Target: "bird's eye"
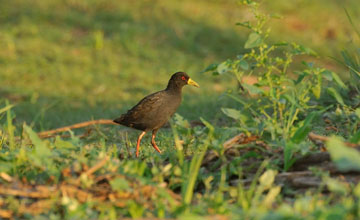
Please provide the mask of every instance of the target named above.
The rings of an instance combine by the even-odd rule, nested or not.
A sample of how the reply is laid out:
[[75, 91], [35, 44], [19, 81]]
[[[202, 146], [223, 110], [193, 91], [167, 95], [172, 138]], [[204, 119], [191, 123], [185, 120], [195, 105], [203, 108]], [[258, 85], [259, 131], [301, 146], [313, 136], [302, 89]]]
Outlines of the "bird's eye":
[[184, 82], [186, 80], [185, 76], [182, 76], [181, 78]]

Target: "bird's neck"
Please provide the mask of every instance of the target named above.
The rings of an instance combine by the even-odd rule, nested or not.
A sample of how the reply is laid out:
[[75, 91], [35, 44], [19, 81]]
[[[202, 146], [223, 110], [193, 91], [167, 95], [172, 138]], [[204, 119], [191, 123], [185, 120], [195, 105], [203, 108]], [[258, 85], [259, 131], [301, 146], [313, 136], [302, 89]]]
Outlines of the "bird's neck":
[[172, 83], [170, 81], [166, 89], [165, 90], [172, 93], [176, 94], [180, 94], [181, 95], [182, 90], [182, 86], [178, 86], [176, 83]]

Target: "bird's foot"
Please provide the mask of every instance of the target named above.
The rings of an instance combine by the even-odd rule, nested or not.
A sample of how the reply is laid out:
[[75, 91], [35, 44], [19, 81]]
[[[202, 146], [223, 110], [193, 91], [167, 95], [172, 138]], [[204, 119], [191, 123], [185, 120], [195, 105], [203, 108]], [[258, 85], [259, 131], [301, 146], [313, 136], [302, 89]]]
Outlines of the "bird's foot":
[[161, 154], [161, 150], [158, 148], [156, 144], [152, 144], [152, 145], [155, 150]]

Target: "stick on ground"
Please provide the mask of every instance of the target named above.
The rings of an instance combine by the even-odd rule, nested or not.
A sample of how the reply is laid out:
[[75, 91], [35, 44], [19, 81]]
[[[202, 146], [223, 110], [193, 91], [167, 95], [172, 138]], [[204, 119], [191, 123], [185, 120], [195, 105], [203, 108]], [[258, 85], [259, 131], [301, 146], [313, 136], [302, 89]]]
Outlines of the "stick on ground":
[[[327, 142], [329, 139], [329, 137], [318, 135], [312, 132], [311, 131], [308, 135], [309, 139], [312, 140], [316, 140], [324, 142]], [[345, 145], [349, 147], [355, 147], [353, 148], [359, 147], [359, 144], [356, 144], [348, 142], [344, 142]]]
[[43, 132], [39, 132], [38, 135], [41, 138], [45, 138], [50, 137], [55, 134], [58, 133], [68, 131], [74, 129], [86, 127], [91, 125], [100, 124], [112, 124], [116, 125], [118, 124], [112, 121], [114, 120], [106, 119], [98, 119], [100, 120], [95, 120], [83, 122], [67, 126], [59, 128], [52, 130], [45, 131]]
[[106, 164], [106, 162], [110, 159], [107, 155], [105, 158], [96, 164], [88, 170], [79, 176], [76, 181], [76, 184], [79, 184], [81, 180], [81, 176], [83, 175], [87, 175], [88, 176], [92, 174], [98, 170]]

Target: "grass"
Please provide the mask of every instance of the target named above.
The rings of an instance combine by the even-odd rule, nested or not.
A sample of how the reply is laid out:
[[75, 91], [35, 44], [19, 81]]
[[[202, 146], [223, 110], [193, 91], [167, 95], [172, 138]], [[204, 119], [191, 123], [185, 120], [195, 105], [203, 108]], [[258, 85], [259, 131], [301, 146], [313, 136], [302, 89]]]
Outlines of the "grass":
[[[237, 55], [251, 53], [243, 48], [251, 30], [236, 26], [236, 22], [252, 20], [252, 11], [234, 1], [154, 1], [46, 1], [0, 0], [0, 188], [10, 191], [8, 186], [19, 192], [40, 190], [35, 186], [40, 185], [53, 192], [43, 198], [4, 194], [0, 195], [0, 210], [16, 218], [89, 219], [115, 219], [121, 217], [172, 217], [188, 219], [200, 216], [223, 216], [227, 218], [262, 219], [302, 219], [358, 218], [359, 183], [348, 181], [346, 171], [358, 172], [359, 166], [354, 157], [359, 152], [345, 150], [341, 140], [334, 138], [324, 144], [331, 149], [330, 156], [345, 180], [335, 175], [322, 164], [303, 169], [296, 161], [308, 154], [320, 153], [320, 147], [306, 139], [309, 130], [328, 135], [335, 133], [357, 143], [360, 138], [357, 126], [360, 116], [357, 109], [358, 93], [349, 98], [347, 91], [333, 73], [317, 66], [336, 71], [343, 80], [349, 78], [347, 68], [327, 57], [342, 59], [340, 51], [350, 43], [356, 46], [356, 36], [346, 14], [336, 1], [279, 1], [263, 2], [260, 9], [269, 13], [279, 13], [284, 19], [272, 19], [264, 28], [272, 27], [267, 44], [285, 40], [297, 42], [314, 49], [320, 57], [303, 56], [294, 59], [294, 65], [290, 68], [291, 77], [261, 81], [263, 86], [274, 86], [278, 92], [275, 96], [259, 85], [244, 84], [247, 91], [255, 92], [255, 97], [237, 93], [237, 79], [226, 73], [216, 76], [201, 72], [211, 63], [246, 61], [250, 67], [253, 60], [242, 60]], [[169, 128], [164, 128], [158, 133], [157, 142], [164, 154], [156, 154], [150, 144], [150, 135], [145, 136], [142, 143], [140, 160], [133, 158], [138, 132], [127, 128], [110, 126], [95, 126], [92, 133], [84, 139], [77, 137], [83, 130], [77, 131], [69, 138], [38, 139], [36, 132], [93, 119], [117, 117], [147, 94], [165, 88], [170, 74], [180, 70], [185, 71], [200, 84], [201, 89], [186, 87], [183, 91], [183, 102]], [[304, 189], [278, 180], [289, 174], [296, 179], [296, 169], [310, 173], [317, 186]], [[257, 144], [245, 139], [243, 145], [235, 145], [226, 150], [223, 144], [240, 132], [259, 135]], [[360, 18], [356, 13], [357, 0], [348, 0], [345, 5], [354, 25]], [[292, 76], [299, 76], [300, 84], [290, 91], [285, 89]], [[79, 194], [94, 197], [101, 195], [106, 199], [83, 200]], [[261, 54], [254, 57], [264, 60], [264, 69], [272, 65]], [[303, 60], [316, 63], [313, 67], [309, 62], [304, 70], [299, 63]], [[202, 122], [204, 126], [189, 126], [192, 121]], [[268, 56], [279, 58], [284, 49]], [[92, 173], [87, 172], [100, 163], [100, 167]], [[302, 109], [291, 100], [304, 104]], [[296, 90], [305, 85], [313, 86]], [[211, 154], [217, 155], [210, 161]]]
[[[175, 5], [172, 1], [161, 1], [156, 4], [141, 2], [134, 4], [130, 1], [103, 1], [78, 3], [74, 1], [54, 1], [46, 3], [39, 1], [28, 2], [22, 1], [14, 1], [2, 5], [0, 37], [0, 61], [2, 85], [1, 93], [5, 96], [14, 96], [25, 101], [26, 108], [34, 107], [34, 111], [21, 112], [18, 118], [30, 124], [41, 107], [48, 124], [42, 129], [65, 125], [77, 119], [82, 120], [98, 115], [97, 110], [105, 117], [115, 117], [146, 94], [163, 88], [170, 74], [179, 70], [185, 70], [202, 85], [201, 90], [188, 89], [187, 93], [202, 97], [206, 94], [218, 94], [226, 89], [229, 82], [198, 74], [209, 64], [227, 58], [233, 57], [240, 53], [245, 39], [244, 29], [234, 27], [235, 23], [244, 19], [246, 13], [233, 1], [199, 1], [195, 3], [187, 0]], [[339, 54], [328, 52], [328, 45], [340, 46], [349, 39], [343, 35], [346, 31], [339, 28], [341, 35], [331, 40], [317, 36], [328, 43], [320, 45], [311, 43], [306, 46], [316, 46], [324, 55], [339, 56]], [[294, 7], [281, 0], [274, 4], [270, 4], [272, 12], [280, 12], [286, 17], [287, 13], [293, 12]], [[312, 40], [307, 37], [315, 34], [319, 30], [318, 26], [306, 28], [307, 34], [296, 34], [292, 39], [307, 43]], [[299, 10], [299, 19], [304, 17], [305, 12], [318, 11], [321, 4], [309, 4]], [[326, 7], [320, 17], [325, 20], [327, 15], [332, 14], [337, 10], [337, 2], [332, 2]], [[282, 35], [283, 29], [275, 29], [273, 39], [283, 40], [286, 35]], [[283, 24], [284, 20], [273, 20], [274, 24]], [[345, 16], [339, 16], [339, 22], [346, 20]], [[188, 103], [194, 103], [199, 101], [190, 99]], [[314, 22], [306, 20], [306, 24], [315, 24]], [[340, 27], [350, 27], [342, 22]], [[65, 115], [61, 120], [55, 115]], [[353, 2], [349, 2], [350, 14]], [[89, 113], [85, 109], [93, 109]], [[306, 19], [316, 19], [310, 16]], [[58, 8], [55, 12], [51, 8]], [[183, 110], [188, 113], [192, 111]]]

